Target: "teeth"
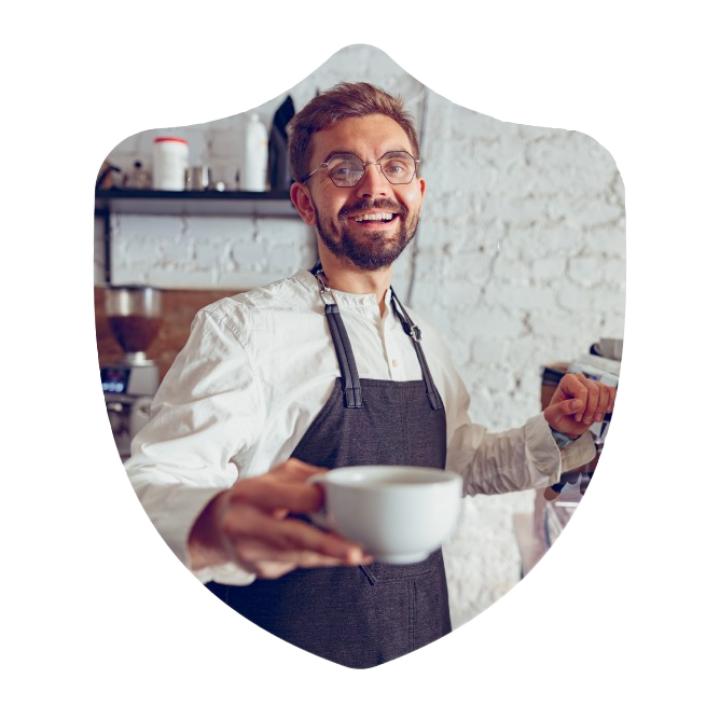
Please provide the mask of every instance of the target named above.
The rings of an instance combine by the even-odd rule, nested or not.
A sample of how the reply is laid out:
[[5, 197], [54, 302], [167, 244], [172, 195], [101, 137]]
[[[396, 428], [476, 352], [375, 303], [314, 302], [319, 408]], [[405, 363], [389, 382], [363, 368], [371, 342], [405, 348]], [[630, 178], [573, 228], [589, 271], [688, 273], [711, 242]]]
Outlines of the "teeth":
[[376, 213], [374, 214], [368, 214], [354, 218], [355, 221], [357, 222], [388, 221], [392, 219], [393, 215], [392, 213]]

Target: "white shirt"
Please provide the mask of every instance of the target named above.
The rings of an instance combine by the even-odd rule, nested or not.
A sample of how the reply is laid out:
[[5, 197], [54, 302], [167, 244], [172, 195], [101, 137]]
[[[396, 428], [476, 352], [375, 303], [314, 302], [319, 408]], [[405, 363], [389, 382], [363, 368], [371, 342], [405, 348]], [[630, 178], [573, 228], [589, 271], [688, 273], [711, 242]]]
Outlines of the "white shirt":
[[[259, 475], [287, 459], [331, 394], [339, 369], [316, 279], [308, 271], [300, 271], [291, 278], [214, 303], [196, 314], [188, 341], [164, 379], [154, 399], [150, 421], [133, 440], [131, 458], [124, 464], [136, 493], [156, 528], [179, 558], [188, 566], [187, 541], [196, 518], [214, 495], [232, 485], [238, 478]], [[408, 310], [415, 323], [421, 328], [423, 349], [433, 378], [444, 403], [447, 422], [447, 467], [463, 476], [465, 494], [496, 493], [547, 486], [556, 482], [562, 469], [580, 465], [591, 457], [587, 443], [576, 442], [560, 453], [542, 414], [529, 419], [523, 427], [495, 434], [469, 420], [469, 396], [438, 333]], [[422, 379], [419, 363], [412, 343], [387, 301], [382, 317], [374, 294], [350, 294], [333, 290], [355, 357], [360, 377], [400, 381]], [[213, 580], [237, 585], [253, 581], [254, 577], [232, 564], [195, 572], [202, 582]], [[564, 462], [570, 452], [573, 463]]]

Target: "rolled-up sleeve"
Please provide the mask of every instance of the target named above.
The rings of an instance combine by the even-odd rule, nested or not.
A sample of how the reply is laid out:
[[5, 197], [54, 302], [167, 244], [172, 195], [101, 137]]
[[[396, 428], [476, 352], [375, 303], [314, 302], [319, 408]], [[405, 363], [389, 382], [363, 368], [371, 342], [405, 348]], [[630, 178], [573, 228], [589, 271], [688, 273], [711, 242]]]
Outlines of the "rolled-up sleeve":
[[[521, 427], [498, 433], [490, 433], [481, 425], [472, 423], [467, 415], [466, 406], [461, 402], [454, 417], [449, 417], [450, 429], [447, 467], [463, 476], [466, 495], [504, 493], [535, 488], [543, 488], [558, 482], [561, 474], [589, 462], [595, 457], [595, 446], [589, 433], [585, 433], [582, 437], [561, 451], [552, 435], [550, 427], [542, 414], [533, 416]], [[464, 387], [458, 391], [462, 399]]]
[[592, 459], [595, 453], [594, 445], [588, 433], [562, 451], [558, 447], [547, 422], [541, 412], [531, 417], [521, 426], [501, 432], [490, 432], [482, 425], [472, 421], [469, 414], [470, 398], [465, 385], [453, 365], [451, 355], [439, 336], [431, 330], [427, 333], [429, 342], [425, 349], [445, 404], [447, 424], [447, 468], [460, 474], [464, 480], [465, 495], [497, 494], [544, 487], [557, 483], [561, 474]]

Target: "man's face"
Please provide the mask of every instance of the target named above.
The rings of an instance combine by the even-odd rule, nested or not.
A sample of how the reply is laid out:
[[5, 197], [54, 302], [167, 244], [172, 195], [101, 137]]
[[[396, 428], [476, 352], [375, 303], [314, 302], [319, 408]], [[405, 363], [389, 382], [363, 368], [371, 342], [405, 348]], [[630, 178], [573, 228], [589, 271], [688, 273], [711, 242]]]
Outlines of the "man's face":
[[[302, 217], [315, 227], [320, 241], [335, 255], [362, 269], [373, 270], [390, 265], [400, 254], [415, 234], [425, 190], [425, 180], [416, 176], [409, 184], [391, 184], [377, 166], [367, 166], [363, 177], [357, 186], [350, 188], [337, 188], [322, 167], [305, 184], [311, 208]], [[385, 115], [372, 115], [359, 118], [350, 118], [313, 135], [310, 171], [337, 153], [354, 153], [364, 162], [376, 162], [386, 153], [393, 151], [405, 151], [414, 155], [408, 136], [395, 121]]]

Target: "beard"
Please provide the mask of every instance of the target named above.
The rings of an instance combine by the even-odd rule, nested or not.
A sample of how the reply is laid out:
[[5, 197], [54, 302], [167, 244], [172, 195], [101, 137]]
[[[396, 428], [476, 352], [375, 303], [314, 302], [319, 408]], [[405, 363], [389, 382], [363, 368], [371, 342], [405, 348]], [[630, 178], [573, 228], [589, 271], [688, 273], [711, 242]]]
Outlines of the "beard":
[[[389, 266], [396, 260], [414, 237], [419, 219], [417, 214], [410, 216], [407, 208], [384, 198], [374, 201], [362, 201], [350, 206], [344, 207], [338, 214], [338, 223], [328, 218], [327, 222], [322, 218], [314, 202], [317, 232], [322, 242], [336, 257], [345, 259], [362, 270], [375, 270]], [[362, 238], [354, 238], [349, 229], [348, 224], [356, 221], [346, 219], [351, 214], [361, 214], [374, 210], [388, 211], [397, 215], [399, 227], [395, 233], [390, 235], [382, 231], [366, 232]]]

